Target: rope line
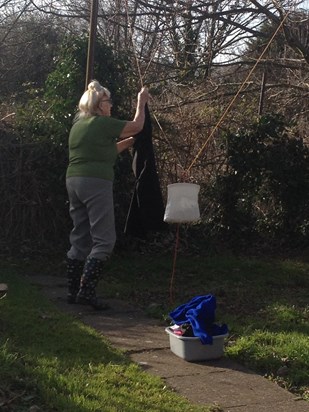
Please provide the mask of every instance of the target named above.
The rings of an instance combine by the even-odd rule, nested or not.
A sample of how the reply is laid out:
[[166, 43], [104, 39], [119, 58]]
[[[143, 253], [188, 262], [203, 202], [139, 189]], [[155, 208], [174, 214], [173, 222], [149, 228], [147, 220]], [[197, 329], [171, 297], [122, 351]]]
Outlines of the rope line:
[[174, 294], [174, 283], [176, 268], [176, 264], [178, 252], [179, 244], [179, 233], [180, 225], [178, 222], [176, 232], [176, 237], [174, 250], [173, 261], [173, 265], [172, 272], [170, 280], [169, 297], [170, 303], [171, 305], [174, 304], [175, 297]]
[[232, 106], [248, 81], [258, 64], [261, 60], [271, 44], [273, 40], [283, 25], [290, 12], [287, 12], [278, 26], [262, 53], [259, 57], [247, 76], [239, 89], [225, 110], [217, 123], [212, 131], [199, 151], [186, 171], [189, 172], [197, 160], [201, 155], [204, 151], [208, 143], [213, 136], [215, 132], [223, 121]]
[[[183, 178], [189, 177], [189, 173], [194, 164], [204, 151], [208, 143], [226, 116], [246, 84], [257, 66], [270, 46], [275, 37], [283, 25], [290, 12], [287, 12], [283, 18], [261, 54], [257, 60], [237, 92], [219, 119], [217, 123], [201, 148], [187, 169], [184, 169], [178, 157], [164, 132], [164, 131], [155, 114], [154, 117], [162, 133], [176, 157], [183, 171]], [[177, 223], [176, 235], [173, 259], [173, 264], [169, 288], [169, 296], [170, 304], [173, 305], [175, 300], [174, 285], [176, 269], [176, 265], [179, 245], [179, 237], [180, 223]], [[131, 24], [129, 24], [130, 34], [132, 44], [133, 52], [135, 59], [140, 82], [143, 88], [143, 79], [134, 41], [133, 34], [133, 28]], [[128, 0], [126, 0], [126, 11], [128, 23], [129, 23], [129, 19]]]
[[[136, 49], [133, 34], [134, 36], [133, 29], [133, 28], [129, 21], [129, 15], [128, 0], [126, 0], [125, 4], [126, 8], [126, 14], [129, 27], [130, 35], [131, 42], [134, 56], [138, 73], [139, 79], [142, 88], [144, 86], [144, 82], [143, 80], [144, 76], [142, 74]], [[179, 165], [184, 172], [185, 172], [185, 168], [182, 164], [180, 159], [166, 135], [155, 113], [153, 113], [153, 116], [159, 128], [162, 133], [165, 140], [174, 154], [177, 160]], [[146, 69], [147, 70], [151, 62], [151, 60], [150, 60]]]
[[131, 23], [130, 22], [129, 11], [128, 0], [126, 0], [125, 3], [126, 13], [127, 21], [129, 29], [130, 36], [133, 53], [135, 60], [139, 78], [139, 80], [142, 88], [144, 86], [143, 81], [143, 77], [142, 75], [138, 57], [137, 54], [136, 47], [135, 47], [133, 27]]

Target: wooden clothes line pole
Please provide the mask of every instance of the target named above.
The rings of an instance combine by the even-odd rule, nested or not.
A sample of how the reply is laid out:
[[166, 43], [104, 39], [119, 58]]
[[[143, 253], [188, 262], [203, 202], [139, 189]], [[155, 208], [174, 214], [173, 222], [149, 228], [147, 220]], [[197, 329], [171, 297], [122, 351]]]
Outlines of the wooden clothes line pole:
[[98, 0], [92, 0], [91, 3], [91, 11], [90, 16], [89, 35], [88, 45], [87, 60], [86, 73], [85, 84], [85, 90], [87, 90], [88, 85], [93, 78], [94, 74], [94, 46], [97, 28], [98, 5]]

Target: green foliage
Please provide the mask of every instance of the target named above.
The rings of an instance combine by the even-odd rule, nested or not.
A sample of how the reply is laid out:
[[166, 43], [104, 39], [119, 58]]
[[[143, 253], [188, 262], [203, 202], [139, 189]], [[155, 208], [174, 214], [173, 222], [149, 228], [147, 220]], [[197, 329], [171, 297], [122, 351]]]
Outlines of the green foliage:
[[[45, 250], [66, 247], [71, 224], [68, 214], [68, 205], [65, 184], [65, 174], [68, 161], [67, 144], [69, 133], [79, 100], [85, 88], [84, 76], [86, 68], [88, 40], [86, 34], [79, 37], [67, 37], [60, 47], [54, 60], [55, 68], [48, 76], [43, 89], [29, 88], [27, 104], [18, 106], [14, 140], [2, 139], [4, 147], [0, 158], [2, 167], [8, 172], [10, 180], [5, 179], [2, 187], [3, 209], [2, 217], [5, 221], [2, 226], [6, 228], [5, 248], [26, 254], [37, 253], [37, 249]], [[94, 71], [98, 80], [110, 89], [115, 103], [114, 115], [128, 118], [131, 105], [133, 79], [128, 58], [125, 54], [118, 56], [98, 37], [95, 46], [95, 66]], [[121, 206], [116, 209], [119, 232], [122, 233], [129, 203], [128, 193], [131, 186], [130, 177], [132, 173], [129, 154], [121, 155], [116, 168], [115, 191], [117, 195], [114, 203]], [[19, 188], [18, 194], [11, 188]]]
[[[87, 55], [88, 39], [85, 35], [78, 38], [74, 37], [67, 38], [61, 47], [56, 62], [56, 68], [48, 77], [45, 87], [44, 98], [51, 103], [52, 112], [54, 120], [66, 126], [66, 132], [68, 132], [75, 114], [78, 102], [85, 89], [85, 78]], [[94, 46], [95, 54], [94, 59], [95, 63], [94, 70], [95, 78], [110, 90], [118, 111], [114, 115], [128, 111], [128, 102], [130, 102], [131, 92], [131, 82], [129, 64], [127, 57], [125, 55], [119, 56], [114, 55], [112, 49], [105, 44], [100, 38], [97, 38]], [[123, 76], [125, 72], [127, 77]]]
[[53, 58], [57, 52], [58, 46], [63, 36], [62, 32], [57, 26], [57, 22], [52, 16], [44, 15], [39, 16], [31, 13], [30, 16], [22, 12], [17, 20], [15, 15], [12, 20], [4, 18], [5, 12], [0, 24], [1, 50], [0, 68], [1, 76], [0, 80], [1, 94], [1, 98], [13, 96], [16, 102], [25, 102], [28, 96], [24, 94], [24, 89], [43, 87], [49, 72], [53, 69], [54, 65]]
[[280, 247], [284, 244], [296, 246], [295, 242], [305, 242], [308, 237], [309, 175], [309, 151], [301, 139], [288, 135], [287, 129], [282, 119], [276, 116], [265, 116], [250, 127], [242, 129], [235, 133], [227, 133], [226, 138], [227, 158], [226, 171], [218, 177], [212, 189], [217, 206], [214, 222], [222, 236], [245, 243], [262, 238], [268, 245], [277, 243]]
[[[79, 100], [85, 89], [85, 78], [87, 55], [88, 39], [86, 35], [78, 37], [67, 37], [60, 46], [58, 54], [54, 59], [55, 68], [48, 76], [43, 89], [29, 89], [29, 102], [18, 110], [17, 124], [25, 139], [33, 141], [52, 140], [55, 144], [66, 145], [69, 131], [76, 112]], [[133, 81], [130, 72], [129, 60], [126, 55], [118, 56], [114, 55], [112, 49], [103, 43], [102, 39], [98, 38], [95, 43], [95, 64], [94, 71], [96, 79], [109, 88], [113, 96], [117, 110], [114, 115], [128, 115], [131, 99]], [[126, 77], [122, 75], [126, 72]]]

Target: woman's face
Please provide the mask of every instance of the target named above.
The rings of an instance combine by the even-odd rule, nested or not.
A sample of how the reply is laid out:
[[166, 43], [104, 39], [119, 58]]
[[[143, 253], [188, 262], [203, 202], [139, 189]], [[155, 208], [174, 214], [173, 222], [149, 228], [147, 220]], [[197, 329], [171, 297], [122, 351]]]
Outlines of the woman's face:
[[104, 95], [100, 102], [99, 106], [100, 112], [102, 116], [111, 116], [112, 101], [111, 98], [106, 95]]

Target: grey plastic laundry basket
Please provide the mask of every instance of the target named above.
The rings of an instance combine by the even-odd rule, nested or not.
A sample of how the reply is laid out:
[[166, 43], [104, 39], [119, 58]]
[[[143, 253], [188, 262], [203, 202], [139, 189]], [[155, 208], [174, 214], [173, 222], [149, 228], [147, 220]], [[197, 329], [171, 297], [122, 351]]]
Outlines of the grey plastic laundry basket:
[[164, 329], [169, 336], [170, 348], [173, 353], [183, 359], [187, 361], [200, 361], [214, 359], [218, 359], [224, 355], [224, 340], [228, 335], [228, 334], [213, 336], [213, 344], [202, 344], [198, 337], [186, 337], [177, 335], [168, 327]]

